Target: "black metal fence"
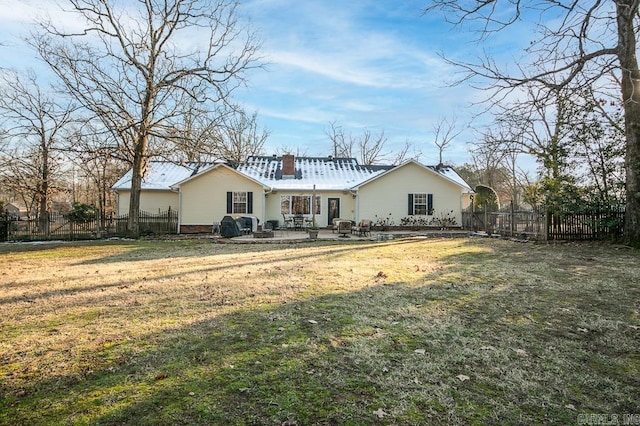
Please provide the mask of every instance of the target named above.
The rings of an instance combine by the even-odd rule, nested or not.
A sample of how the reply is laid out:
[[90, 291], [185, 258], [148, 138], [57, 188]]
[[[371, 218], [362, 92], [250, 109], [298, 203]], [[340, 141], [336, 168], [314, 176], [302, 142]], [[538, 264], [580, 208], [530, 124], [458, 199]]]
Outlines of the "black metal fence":
[[561, 210], [545, 210], [523, 211], [491, 212], [463, 212], [463, 227], [466, 229], [513, 237], [521, 237], [542, 240], [568, 240], [572, 241], [617, 239], [623, 236], [624, 217], [625, 213], [624, 208], [616, 207], [603, 207], [579, 211]]
[[[45, 220], [21, 219], [5, 215], [0, 215], [0, 241], [33, 241], [56, 240], [82, 240], [129, 236], [128, 223], [128, 215], [120, 216], [108, 214], [92, 220], [82, 221], [72, 221], [65, 215], [52, 213], [48, 215]], [[139, 227], [140, 235], [163, 234], [177, 234], [178, 222], [178, 212], [170, 209], [156, 214], [145, 212], [139, 212]]]

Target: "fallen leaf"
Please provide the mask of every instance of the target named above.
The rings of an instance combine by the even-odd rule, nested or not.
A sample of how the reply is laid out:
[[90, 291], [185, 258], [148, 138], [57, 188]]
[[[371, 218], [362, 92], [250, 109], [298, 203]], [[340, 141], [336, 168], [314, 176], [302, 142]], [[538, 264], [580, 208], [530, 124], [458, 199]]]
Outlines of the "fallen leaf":
[[315, 320], [309, 320], [307, 321], [311, 324], [317, 324], [317, 321]]
[[461, 374], [457, 375], [459, 376], [455, 376], [462, 382], [463, 382], [471, 379], [469, 378], [471, 377]]
[[378, 417], [379, 418], [383, 418], [389, 414], [387, 413], [380, 408], [372, 413]]
[[576, 407], [572, 404], [567, 404], [566, 406], [565, 404], [565, 408], [575, 411], [576, 411]]
[[418, 349], [414, 350], [414, 353], [421, 355], [423, 355], [427, 352], [426, 351], [425, 349]]
[[578, 327], [577, 330], [580, 332], [587, 333], [588, 331], [588, 329]]

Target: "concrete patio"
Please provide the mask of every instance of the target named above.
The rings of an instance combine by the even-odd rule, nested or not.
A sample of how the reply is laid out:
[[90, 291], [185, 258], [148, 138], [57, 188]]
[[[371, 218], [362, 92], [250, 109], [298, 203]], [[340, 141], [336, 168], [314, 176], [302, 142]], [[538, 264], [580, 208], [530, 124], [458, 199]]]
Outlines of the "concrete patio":
[[[453, 230], [401, 230], [379, 231], [371, 231], [369, 235], [359, 235], [357, 232], [352, 234], [341, 235], [329, 229], [319, 229], [318, 236], [315, 241], [386, 241], [400, 238], [421, 237], [429, 238], [440, 237], [448, 237], [446, 238], [465, 236], [469, 236], [469, 231], [457, 229]], [[303, 230], [299, 231], [289, 230], [277, 230], [273, 232], [273, 237], [263, 237], [257, 238], [252, 234], [222, 239], [229, 242], [238, 243], [264, 243], [287, 242], [296, 242], [311, 241], [308, 232]]]

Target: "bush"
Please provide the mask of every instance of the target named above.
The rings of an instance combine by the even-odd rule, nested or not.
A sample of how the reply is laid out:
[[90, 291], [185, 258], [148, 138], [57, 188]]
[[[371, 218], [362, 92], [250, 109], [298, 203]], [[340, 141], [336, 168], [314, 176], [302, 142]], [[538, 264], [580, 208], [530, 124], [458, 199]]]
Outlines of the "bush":
[[68, 220], [74, 222], [79, 223], [83, 223], [91, 221], [97, 219], [97, 210], [95, 206], [87, 204], [79, 203], [74, 203], [72, 211], [67, 215]]

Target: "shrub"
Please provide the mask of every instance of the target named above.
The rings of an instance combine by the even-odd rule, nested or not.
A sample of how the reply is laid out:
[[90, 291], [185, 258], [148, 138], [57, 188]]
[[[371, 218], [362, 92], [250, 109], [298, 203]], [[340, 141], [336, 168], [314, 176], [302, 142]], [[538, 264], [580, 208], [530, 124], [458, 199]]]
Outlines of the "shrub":
[[72, 211], [68, 213], [67, 217], [70, 221], [79, 223], [83, 223], [91, 221], [96, 219], [97, 215], [97, 210], [95, 206], [87, 204], [79, 203], [74, 203]]

